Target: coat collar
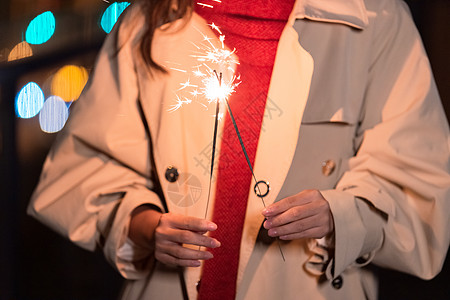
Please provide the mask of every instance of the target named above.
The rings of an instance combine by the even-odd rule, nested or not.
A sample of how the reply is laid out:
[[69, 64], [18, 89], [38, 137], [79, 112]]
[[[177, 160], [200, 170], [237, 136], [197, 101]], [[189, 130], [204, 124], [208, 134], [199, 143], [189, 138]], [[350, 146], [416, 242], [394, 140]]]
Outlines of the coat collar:
[[365, 5], [363, 0], [297, 0], [294, 10], [295, 17], [298, 19], [304, 19], [304, 18], [316, 21], [329, 22], [343, 24], [360, 29], [366, 28], [368, 24], [368, 17]]

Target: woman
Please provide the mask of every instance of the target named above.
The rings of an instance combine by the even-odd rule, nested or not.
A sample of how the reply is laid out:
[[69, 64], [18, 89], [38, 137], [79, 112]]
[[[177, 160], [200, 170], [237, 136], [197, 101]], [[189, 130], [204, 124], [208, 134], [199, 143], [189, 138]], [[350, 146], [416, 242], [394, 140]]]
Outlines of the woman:
[[[376, 299], [376, 279], [369, 264], [392, 268], [424, 278], [431, 278], [439, 272], [449, 244], [448, 196], [450, 183], [449, 168], [448, 128], [423, 47], [404, 3], [396, 0], [310, 1], [229, 1], [207, 1], [194, 5], [189, 1], [143, 1], [132, 6], [106, 41], [89, 84], [73, 110], [70, 121], [51, 151], [29, 209], [31, 214], [84, 248], [102, 247], [107, 258], [128, 281], [123, 299], [165, 298], [174, 299], [271, 299]], [[211, 152], [214, 123], [214, 103], [202, 102], [202, 79], [208, 71], [236, 87], [229, 100], [235, 123], [228, 113], [218, 127], [217, 156], [209, 194]], [[205, 51], [229, 50], [226, 65], [205, 59]], [[244, 155], [234, 127], [236, 123], [248, 154]], [[247, 161], [251, 164], [259, 184], [255, 185]]]

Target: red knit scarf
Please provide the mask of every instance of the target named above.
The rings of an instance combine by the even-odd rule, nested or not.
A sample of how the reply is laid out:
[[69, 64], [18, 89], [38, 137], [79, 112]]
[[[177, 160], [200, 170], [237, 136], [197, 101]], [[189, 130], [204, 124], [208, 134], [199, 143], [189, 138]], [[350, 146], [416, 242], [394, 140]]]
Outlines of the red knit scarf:
[[[204, 4], [213, 4], [214, 8], [196, 6], [196, 12], [210, 24], [215, 23], [225, 36], [225, 44], [231, 49], [235, 49], [240, 62], [235, 73], [240, 75], [241, 83], [229, 100], [230, 106], [240, 132], [251, 163], [253, 166], [260, 133], [272, 71], [279, 39], [294, 5], [295, 0], [285, 0], [281, 1], [271, 0], [222, 0], [222, 3], [204, 0]], [[252, 175], [243, 153], [229, 114], [226, 114], [218, 167], [217, 186], [212, 220], [219, 226], [211, 235], [222, 243], [221, 247], [209, 250], [213, 253], [214, 258], [204, 263], [198, 299], [203, 300], [218, 299], [223, 300], [234, 299], [236, 294], [236, 284], [240, 247], [249, 191], [252, 183]]]

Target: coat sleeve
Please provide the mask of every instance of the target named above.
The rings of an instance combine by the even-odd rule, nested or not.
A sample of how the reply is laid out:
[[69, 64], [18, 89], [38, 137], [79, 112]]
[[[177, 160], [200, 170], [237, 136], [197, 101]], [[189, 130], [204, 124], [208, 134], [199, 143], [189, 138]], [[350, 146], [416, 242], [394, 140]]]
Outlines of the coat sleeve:
[[329, 269], [332, 276], [337, 276], [350, 266], [363, 265], [370, 262], [427, 279], [432, 278], [441, 270], [449, 244], [450, 236], [449, 225], [450, 200], [449, 153], [449, 129], [425, 52], [406, 5], [400, 1], [385, 1], [386, 5], [374, 22], [373, 50], [364, 106], [356, 139], [359, 147], [356, 155], [349, 162], [349, 169], [340, 180], [335, 190], [323, 191], [324, 197], [329, 201], [335, 223], [335, 254]]
[[45, 162], [39, 183], [33, 195], [28, 208], [28, 213], [80, 246], [89, 250], [101, 247], [108, 261], [113, 264], [124, 277], [132, 279], [141, 277], [145, 273], [134, 269], [133, 262], [120, 259], [117, 255], [117, 250], [125, 243], [131, 211], [138, 206], [147, 203], [162, 207], [160, 199], [154, 191], [154, 181], [150, 156], [149, 140], [139, 108], [139, 91], [133, 56], [133, 48], [137, 32], [142, 26], [135, 13], [127, 13], [120, 26], [116, 25], [115, 29], [109, 34], [99, 54], [94, 71], [87, 86], [79, 99], [74, 103], [70, 118], [64, 130], [60, 133]]

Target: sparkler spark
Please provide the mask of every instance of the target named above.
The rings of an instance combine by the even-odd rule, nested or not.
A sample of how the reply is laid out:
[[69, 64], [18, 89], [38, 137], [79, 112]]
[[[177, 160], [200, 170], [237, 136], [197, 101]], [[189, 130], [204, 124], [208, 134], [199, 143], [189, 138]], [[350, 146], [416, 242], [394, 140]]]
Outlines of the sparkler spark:
[[[226, 49], [224, 44], [225, 36], [220, 34], [219, 38], [222, 48], [215, 47], [213, 43], [211, 42], [212, 38], [200, 32], [203, 38], [203, 42], [208, 43], [203, 47], [204, 51], [200, 51], [199, 55], [192, 55], [200, 61], [206, 61], [211, 63], [231, 66], [229, 65], [239, 64], [239, 62], [234, 59], [233, 55], [237, 49], [230, 50]], [[201, 50], [203, 49], [197, 46]]]
[[[179, 84], [180, 86], [176, 92], [176, 103], [170, 106], [169, 111], [173, 112], [179, 109], [185, 104], [196, 102], [201, 104], [206, 107], [213, 102], [224, 102], [235, 90], [239, 83], [239, 77], [234, 76], [234, 67], [240, 62], [234, 57], [235, 49], [231, 50], [225, 48], [224, 41], [225, 37], [222, 33], [219, 38], [220, 44], [213, 42], [213, 38], [208, 36], [197, 29], [201, 37], [201, 42], [198, 43], [190, 42], [195, 48], [190, 56], [200, 62], [190, 70], [181, 68], [181, 65], [173, 62], [165, 62], [173, 66], [168, 68], [175, 71], [189, 74], [187, 80]], [[213, 23], [209, 25], [214, 31], [221, 32], [218, 26]], [[219, 80], [216, 70], [225, 75]], [[197, 80], [191, 81], [191, 77]]]
[[220, 41], [222, 45], [222, 48], [224, 48], [224, 44], [225, 36], [224, 35], [220, 35], [219, 38]]
[[202, 71], [201, 72], [199, 68], [198, 70], [194, 70], [192, 73], [197, 77], [201, 77], [206, 76]]
[[198, 90], [194, 90], [191, 92], [189, 93], [194, 97], [196, 97], [201, 94]]
[[197, 4], [205, 8], [205, 7], [209, 8], [213, 8], [213, 5], [205, 4], [206, 3], [197, 2]]
[[190, 83], [190, 79], [189, 79], [184, 83], [180, 83], [181, 86], [182, 87], [177, 90], [182, 90], [188, 87], [197, 87], [197, 85], [194, 85]]
[[175, 71], [184, 72], [182, 73], [187, 73], [187, 71], [182, 69], [179, 69], [171, 67], [170, 69]]
[[217, 25], [214, 24], [216, 23], [214, 23], [210, 24], [210, 25], [212, 29], [217, 31], [221, 36], [222, 34], [222, 33], [220, 29]]
[[228, 82], [220, 82], [217, 78], [215, 74], [208, 74], [202, 81], [204, 87], [201, 88], [202, 93], [208, 101], [210, 103], [216, 101], [222, 102], [229, 98], [229, 96], [235, 91], [235, 87], [239, 84], [238, 83], [234, 83], [235, 79], [234, 75]]
[[177, 95], [176, 94], [177, 99], [177, 103], [172, 105], [170, 109], [167, 111], [172, 112], [173, 112], [177, 110], [183, 106], [185, 104], [190, 104], [192, 101], [190, 99], [186, 98], [183, 100]]

